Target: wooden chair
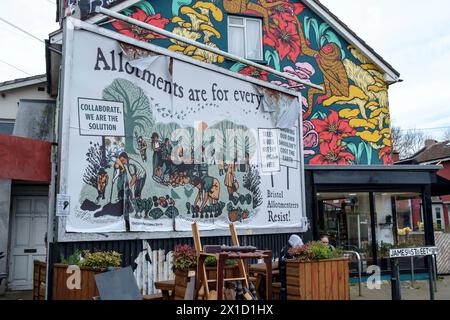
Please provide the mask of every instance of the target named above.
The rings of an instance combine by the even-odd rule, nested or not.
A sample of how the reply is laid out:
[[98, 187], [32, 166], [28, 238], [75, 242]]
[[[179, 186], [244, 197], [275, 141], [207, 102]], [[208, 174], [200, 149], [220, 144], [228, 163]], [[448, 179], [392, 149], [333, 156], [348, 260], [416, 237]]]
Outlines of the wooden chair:
[[[238, 265], [240, 273], [245, 279], [245, 285], [248, 289], [249, 287], [249, 281], [247, 272], [244, 261], [242, 260], [238, 260]], [[232, 222], [229, 226], [233, 246], [240, 246], [239, 240], [238, 238], [236, 229], [234, 224]]]

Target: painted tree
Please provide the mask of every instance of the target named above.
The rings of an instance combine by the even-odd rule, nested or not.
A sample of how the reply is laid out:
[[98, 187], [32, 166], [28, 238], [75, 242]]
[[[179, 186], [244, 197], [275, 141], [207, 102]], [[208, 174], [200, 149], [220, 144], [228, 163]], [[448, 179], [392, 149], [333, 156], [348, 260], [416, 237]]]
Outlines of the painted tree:
[[252, 195], [253, 209], [254, 209], [261, 205], [263, 201], [263, 199], [260, 188], [261, 180], [261, 176], [260, 178], [259, 172], [256, 166], [252, 165], [248, 173], [244, 175], [243, 182], [244, 180], [244, 187], [252, 193]]
[[103, 90], [103, 96], [104, 100], [123, 102], [124, 106], [125, 136], [125, 148], [127, 152], [135, 153], [137, 148], [137, 143], [135, 147], [134, 139], [135, 133], [144, 137], [147, 141], [150, 137], [147, 136], [151, 129], [154, 123], [151, 102], [142, 89], [130, 81], [118, 78], [114, 80], [110, 85]]
[[86, 158], [88, 165], [85, 170], [83, 177], [83, 182], [97, 189], [97, 183], [98, 173], [101, 167], [105, 169], [109, 168], [112, 161], [112, 157], [110, 153], [106, 153], [106, 157], [105, 158], [104, 146], [97, 143], [90, 142], [90, 146], [86, 154]]

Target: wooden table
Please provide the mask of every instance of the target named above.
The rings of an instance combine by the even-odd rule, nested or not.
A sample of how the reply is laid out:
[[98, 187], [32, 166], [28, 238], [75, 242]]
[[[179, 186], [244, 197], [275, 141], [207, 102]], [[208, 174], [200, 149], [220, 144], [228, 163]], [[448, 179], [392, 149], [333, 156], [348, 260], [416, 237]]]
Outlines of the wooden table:
[[[252, 252], [228, 252], [212, 253], [200, 252], [199, 254], [197, 268], [197, 275], [205, 274], [204, 273], [206, 269], [204, 264], [205, 260], [208, 256], [212, 256], [216, 258], [217, 262], [217, 279], [215, 280], [216, 284], [217, 300], [223, 300], [223, 295], [224, 281], [236, 281], [243, 280], [248, 281], [248, 278], [238, 278], [224, 279], [224, 271], [226, 260], [232, 259], [237, 260], [260, 259], [264, 260], [265, 269], [267, 277], [266, 278], [266, 284], [267, 288], [266, 293], [266, 300], [272, 300], [272, 251], [267, 251], [257, 250]], [[198, 291], [201, 285], [201, 276], [196, 276], [196, 290]]]
[[159, 281], [154, 283], [156, 289], [162, 290], [161, 291], [164, 300], [173, 300], [174, 291], [175, 287], [175, 280], [169, 280], [165, 281]]

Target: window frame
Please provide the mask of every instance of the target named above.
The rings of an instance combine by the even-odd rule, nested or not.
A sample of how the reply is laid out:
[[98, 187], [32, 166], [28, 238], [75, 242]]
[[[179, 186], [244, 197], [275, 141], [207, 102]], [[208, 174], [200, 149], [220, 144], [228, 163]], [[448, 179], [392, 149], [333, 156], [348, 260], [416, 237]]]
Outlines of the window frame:
[[[231, 41], [230, 32], [230, 27], [241, 28], [244, 30], [244, 51], [245, 57], [240, 57], [248, 60], [258, 62], [264, 62], [264, 55], [263, 32], [263, 20], [261, 17], [255, 16], [233, 14], [227, 16], [227, 33], [228, 41], [227, 39], [228, 52], [235, 55], [237, 54], [230, 52], [230, 39]], [[247, 57], [247, 21], [249, 20], [258, 21], [260, 28], [260, 55], [261, 59], [255, 59]], [[238, 18], [243, 19], [243, 25], [234, 24], [229, 21], [233, 18]]]
[[12, 124], [13, 130], [10, 134], [4, 133], [2, 134], [7, 135], [12, 135], [14, 131], [14, 127], [16, 122], [15, 119], [6, 119], [0, 118], [0, 124]]

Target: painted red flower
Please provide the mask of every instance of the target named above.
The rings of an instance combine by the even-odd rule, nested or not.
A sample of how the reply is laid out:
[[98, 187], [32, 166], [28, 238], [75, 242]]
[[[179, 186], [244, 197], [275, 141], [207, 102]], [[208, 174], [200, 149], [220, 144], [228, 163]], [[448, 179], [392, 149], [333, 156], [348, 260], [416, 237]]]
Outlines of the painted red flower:
[[287, 56], [291, 61], [296, 62], [299, 55], [301, 51], [300, 48], [300, 41], [297, 28], [297, 24], [293, 22], [281, 19], [274, 20], [275, 23], [271, 24], [269, 28], [269, 32], [265, 33], [264, 38], [264, 44], [272, 47], [276, 49], [278, 53], [280, 60], [282, 60]]
[[356, 130], [350, 127], [349, 120], [340, 119], [337, 111], [331, 110], [329, 116], [322, 120], [317, 119], [311, 120], [319, 134], [320, 140], [328, 142], [333, 140], [340, 140], [347, 137], [353, 136], [356, 134]]
[[268, 81], [268, 72], [263, 70], [261, 70], [252, 66], [248, 66], [240, 70], [239, 73], [253, 77], [264, 81]]
[[[128, 23], [121, 21], [116, 21], [112, 22], [112, 26], [119, 32], [130, 37], [143, 41], [147, 41], [155, 39], [163, 39], [167, 37], [155, 33], [150, 31]], [[130, 17], [135, 19], [160, 28], [164, 29], [169, 22], [167, 18], [162, 17], [159, 13], [155, 15], [147, 16], [145, 12], [138, 8]]]
[[273, 19], [294, 21], [296, 16], [300, 14], [303, 10], [305, 8], [303, 4], [297, 3], [289, 3], [289, 0], [285, 0], [282, 3], [278, 0], [272, 0], [268, 1], [268, 6], [272, 3], [277, 2], [277, 4], [269, 8], [270, 15]]
[[392, 148], [387, 146], [379, 150], [378, 158], [383, 161], [383, 165], [389, 165], [393, 164], [392, 155]]
[[329, 142], [321, 142], [319, 154], [315, 155], [311, 160], [310, 158], [309, 164], [314, 165], [346, 165], [350, 164], [350, 162], [355, 160], [355, 157], [352, 153], [343, 151], [347, 148], [344, 146], [338, 145], [338, 141], [334, 139]]

